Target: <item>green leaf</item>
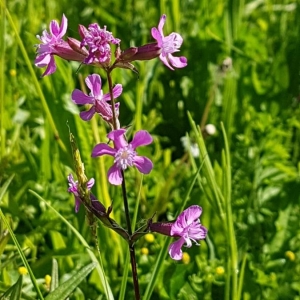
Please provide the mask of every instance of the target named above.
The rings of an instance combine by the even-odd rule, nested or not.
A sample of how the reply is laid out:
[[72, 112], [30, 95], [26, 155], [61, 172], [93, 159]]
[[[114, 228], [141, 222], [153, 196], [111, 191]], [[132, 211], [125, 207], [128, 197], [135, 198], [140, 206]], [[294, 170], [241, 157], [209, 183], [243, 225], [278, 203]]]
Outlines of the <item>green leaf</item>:
[[96, 266], [97, 264], [93, 262], [88, 265], [84, 267], [73, 276], [73, 277], [66, 281], [56, 289], [48, 295], [45, 299], [48, 300], [57, 300], [66, 299], [70, 294], [81, 282]]
[[15, 284], [13, 285], [1, 296], [0, 300], [4, 300], [8, 299], [12, 300], [16, 300], [20, 299], [22, 286], [23, 277], [21, 274], [20, 276]]
[[6, 191], [12, 180], [14, 176], [14, 174], [10, 176], [3, 185], [0, 189], [0, 203], [1, 205], [2, 198], [3, 198]]
[[21, 296], [22, 285], [23, 281], [23, 277], [24, 276], [20, 275], [16, 283], [14, 284], [12, 292], [10, 298], [10, 300], [19, 300]]
[[53, 259], [52, 261], [52, 265], [51, 282], [50, 290], [51, 292], [53, 291], [59, 286], [58, 271], [58, 264], [56, 259]]

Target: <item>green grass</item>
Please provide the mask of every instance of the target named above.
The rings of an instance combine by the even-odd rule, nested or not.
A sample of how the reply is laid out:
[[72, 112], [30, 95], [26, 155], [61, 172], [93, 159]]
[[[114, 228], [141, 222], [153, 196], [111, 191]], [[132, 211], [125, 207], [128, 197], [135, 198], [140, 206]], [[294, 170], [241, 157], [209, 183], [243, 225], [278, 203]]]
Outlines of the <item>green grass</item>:
[[[299, 99], [300, 7], [297, 1], [156, 1], [72, 1], [32, 1], [1, 0], [0, 11], [0, 221], [0, 296], [9, 294], [16, 299], [47, 299], [51, 289], [44, 280], [47, 274], [58, 278], [57, 286], [68, 286], [68, 279], [81, 270], [84, 274], [82, 282], [72, 285], [71, 299], [118, 299], [133, 299], [133, 283], [127, 257], [127, 244], [119, 235], [98, 223], [99, 253], [86, 220], [83, 206], [75, 215], [73, 196], [68, 193], [67, 175], [74, 171], [68, 128], [76, 138], [87, 176], [97, 181], [92, 191], [107, 208], [113, 202], [112, 218], [125, 227], [121, 189], [110, 185], [105, 177], [112, 161], [106, 158], [94, 159], [90, 155], [95, 143], [105, 142], [109, 128], [97, 118], [85, 123], [78, 118], [79, 109], [72, 104], [69, 96], [75, 88], [82, 89], [87, 74], [98, 73], [103, 77], [103, 91], [108, 93], [108, 85], [102, 70], [56, 59], [58, 69], [55, 74], [41, 79], [42, 70], [34, 67], [36, 36], [46, 29], [52, 19], [60, 20], [64, 12], [69, 21], [67, 36], [79, 37], [77, 26], [97, 22], [122, 40], [121, 49], [151, 42], [151, 28], [157, 25], [161, 14], [166, 13], [165, 33], [178, 32], [185, 38], [179, 54], [188, 57], [188, 67], [170, 71], [158, 60], [133, 63], [139, 71], [139, 78], [130, 70], [118, 69], [112, 72], [113, 83], [123, 83], [123, 92], [120, 98], [120, 119], [122, 126], [129, 126], [130, 135], [143, 128], [154, 136], [154, 143], [138, 152], [149, 157], [154, 161], [154, 171], [142, 178], [134, 169], [126, 170], [130, 214], [136, 215], [136, 229], [155, 213], [155, 220], [174, 220], [179, 211], [193, 204], [203, 207], [201, 222], [208, 230], [208, 238], [199, 246], [184, 249], [190, 257], [190, 263], [174, 262], [165, 254], [170, 240], [156, 234], [153, 243], [143, 237], [135, 243], [142, 299], [244, 299], [300, 300], [300, 237], [299, 224], [300, 202], [300, 112]], [[199, 157], [193, 157], [191, 151], [183, 150], [180, 138], [187, 135], [200, 151]], [[204, 129], [208, 123], [216, 127], [215, 135], [209, 135]], [[19, 275], [18, 267], [27, 266], [30, 275]], [[230, 56], [233, 65], [226, 69], [222, 64]], [[92, 271], [91, 261], [100, 261]], [[53, 259], [58, 262], [53, 268]]]

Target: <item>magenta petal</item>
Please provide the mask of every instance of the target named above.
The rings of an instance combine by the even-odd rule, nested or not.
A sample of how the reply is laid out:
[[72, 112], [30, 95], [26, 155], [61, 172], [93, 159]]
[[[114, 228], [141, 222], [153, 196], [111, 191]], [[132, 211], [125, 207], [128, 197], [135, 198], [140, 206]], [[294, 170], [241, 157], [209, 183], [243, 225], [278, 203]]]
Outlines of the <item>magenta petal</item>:
[[116, 152], [117, 151], [106, 144], [104, 143], [100, 143], [95, 146], [92, 151], [92, 155], [91, 156], [93, 157], [105, 155], [105, 154], [108, 155], [114, 156]]
[[204, 239], [206, 236], [208, 231], [206, 227], [202, 226], [201, 224], [197, 224], [197, 226], [194, 226], [189, 229], [189, 235], [191, 239], [197, 240]]
[[202, 212], [202, 208], [200, 206], [196, 205], [192, 205], [181, 213], [182, 216], [183, 214], [183, 218], [187, 221], [187, 225], [191, 224], [194, 220], [196, 220], [201, 216]]
[[93, 105], [88, 111], [80, 112], [80, 118], [85, 121], [89, 121], [93, 116], [95, 113], [95, 108]]
[[142, 156], [135, 156], [133, 160], [133, 163], [141, 173], [146, 174], [150, 173], [153, 168], [153, 164], [151, 160], [149, 158]]
[[94, 178], [91, 178], [87, 183], [87, 189], [90, 190], [93, 186], [95, 182]]
[[166, 16], [167, 15], [163, 14], [160, 19], [158, 26], [158, 29], [162, 36], [163, 36], [163, 28], [166, 20]]
[[59, 38], [62, 38], [65, 34], [67, 30], [68, 22], [68, 21], [64, 14], [63, 14], [61, 22], [60, 29]]
[[52, 20], [50, 23], [49, 28], [50, 32], [53, 36], [58, 37], [60, 30], [60, 28], [58, 22], [56, 20]]
[[179, 57], [175, 57], [170, 54], [168, 56], [170, 62], [173, 67], [178, 68], [182, 68], [187, 66], [187, 61], [186, 57], [183, 56]]
[[108, 174], [108, 179], [110, 183], [114, 185], [118, 185], [122, 184], [123, 179], [122, 176], [120, 169], [115, 165], [114, 165], [109, 169]]
[[77, 89], [75, 89], [72, 93], [71, 98], [75, 104], [81, 105], [90, 104], [94, 104], [94, 97], [89, 96], [85, 94], [81, 91]]
[[[115, 99], [119, 97], [122, 93], [123, 89], [122, 84], [116, 84], [118, 85], [114, 86], [113, 91], [113, 95]], [[105, 100], [107, 101], [111, 99], [110, 98], [106, 100], [103, 96], [103, 100]]]
[[85, 80], [85, 81], [93, 96], [97, 97], [101, 96], [101, 88], [102, 84], [101, 81], [101, 77], [97, 74], [91, 74], [93, 75], [89, 75]]
[[127, 146], [127, 143], [124, 137], [124, 135], [126, 131], [125, 129], [117, 129], [119, 130], [114, 130], [110, 132], [107, 136], [110, 139], [114, 141], [115, 148], [118, 149], [122, 148]]
[[56, 66], [55, 61], [52, 55], [51, 56], [50, 61], [45, 71], [42, 75], [42, 77], [48, 75], [49, 75], [55, 72], [56, 70]]
[[157, 42], [158, 47], [162, 47], [162, 37], [161, 33], [157, 30], [158, 29], [154, 27], [154, 28], [151, 29], [151, 32], [152, 36]]
[[151, 143], [152, 143], [153, 139], [151, 135], [146, 131], [144, 130], [140, 130], [135, 134], [131, 143], [130, 144], [132, 145], [133, 149], [135, 149], [140, 146], [147, 145]]
[[161, 53], [159, 57], [162, 62], [169, 68], [172, 70], [174, 70], [174, 68], [170, 65], [168, 60], [166, 56]]
[[176, 241], [171, 244], [170, 243], [169, 250], [169, 254], [172, 259], [177, 260], [181, 260], [182, 258], [182, 251], [181, 249], [185, 241], [183, 238], [180, 238], [180, 239]]
[[35, 64], [36, 66], [41, 68], [46, 66], [50, 63], [51, 57], [51, 55], [47, 53], [46, 54], [42, 54], [36, 57], [35, 62]]

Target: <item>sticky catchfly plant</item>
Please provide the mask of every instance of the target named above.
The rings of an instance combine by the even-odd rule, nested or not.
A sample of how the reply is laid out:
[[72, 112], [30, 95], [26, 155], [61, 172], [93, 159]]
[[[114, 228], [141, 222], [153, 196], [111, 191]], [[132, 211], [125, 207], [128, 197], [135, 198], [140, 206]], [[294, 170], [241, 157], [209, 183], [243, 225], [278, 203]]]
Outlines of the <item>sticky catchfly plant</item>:
[[[93, 74], [86, 77], [85, 81], [90, 91], [89, 95], [87, 95], [80, 90], [76, 89], [72, 92], [71, 98], [74, 103], [80, 105], [90, 104], [93, 106], [87, 111], [81, 112], [80, 116], [82, 120], [87, 121], [91, 119], [96, 112], [107, 122], [111, 124], [112, 118], [113, 117], [111, 105], [106, 102], [111, 100], [111, 97], [109, 93], [103, 95], [101, 77], [97, 74]], [[113, 89], [113, 95], [114, 99], [120, 96], [122, 92], [122, 84], [117, 84]], [[115, 104], [116, 113], [116, 117], [118, 117], [119, 109], [119, 103]]]
[[175, 68], [182, 68], [187, 66], [187, 59], [183, 56], [179, 57], [175, 57], [171, 54], [178, 51], [182, 44], [183, 40], [180, 34], [174, 32], [169, 35], [165, 37], [163, 33], [163, 29], [166, 19], [165, 13], [160, 19], [159, 23], [157, 28], [153, 27], [151, 31], [152, 37], [156, 40], [158, 45], [161, 49], [161, 53], [159, 57], [164, 64], [172, 70]]
[[[79, 192], [78, 181], [75, 181], [72, 174], [69, 174], [68, 179], [69, 186], [68, 191], [69, 192], [73, 194], [75, 198], [75, 212], [78, 213], [80, 206], [81, 202]], [[94, 178], [91, 178], [87, 183], [87, 189], [90, 190], [94, 184]]]
[[105, 143], [101, 143], [95, 146], [92, 152], [92, 157], [101, 156], [106, 154], [114, 157], [114, 162], [113, 166], [109, 169], [108, 174], [108, 179], [111, 184], [115, 185], [119, 185], [123, 182], [122, 174], [121, 170], [125, 170], [129, 166], [135, 166], [141, 173], [146, 174], [150, 173], [153, 167], [152, 161], [146, 157], [142, 156], [138, 156], [135, 150], [137, 147], [146, 145], [151, 144], [153, 140], [151, 136], [147, 131], [141, 130], [136, 133], [131, 143], [127, 143], [124, 136], [126, 129], [119, 129], [110, 132], [107, 137], [114, 142], [114, 148], [112, 148]]
[[177, 260], [182, 260], [182, 251], [181, 249], [184, 244], [186, 244], [186, 247], [191, 247], [193, 241], [198, 245], [197, 241], [205, 238], [207, 233], [207, 229], [200, 224], [199, 218], [202, 212], [202, 208], [196, 205], [192, 205], [181, 213], [178, 217], [176, 221], [171, 225], [170, 235], [176, 237], [181, 237], [177, 241], [173, 242], [169, 247], [169, 253], [172, 259]]

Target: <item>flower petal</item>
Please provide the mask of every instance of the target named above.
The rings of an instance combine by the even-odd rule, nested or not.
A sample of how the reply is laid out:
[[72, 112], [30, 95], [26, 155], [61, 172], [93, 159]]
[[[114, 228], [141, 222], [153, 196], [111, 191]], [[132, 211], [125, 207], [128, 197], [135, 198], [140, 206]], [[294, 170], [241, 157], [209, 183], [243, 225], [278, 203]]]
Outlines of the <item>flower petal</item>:
[[107, 136], [110, 139], [114, 141], [115, 148], [118, 150], [119, 149], [127, 146], [128, 145], [126, 140], [125, 139], [124, 135], [126, 131], [126, 129], [117, 129], [119, 130], [114, 130], [110, 132]]
[[93, 186], [95, 182], [94, 178], [91, 178], [87, 183], [87, 189], [90, 190]]
[[41, 68], [47, 66], [50, 62], [52, 56], [48, 53], [43, 53], [45, 54], [38, 55], [35, 60], [35, 64], [36, 66]]
[[172, 259], [177, 260], [181, 260], [182, 258], [182, 252], [181, 248], [185, 242], [186, 241], [182, 238], [180, 238], [180, 239], [176, 241], [171, 244], [170, 243], [169, 250], [169, 255], [170, 255]]
[[140, 130], [135, 134], [131, 143], [130, 144], [132, 145], [133, 149], [135, 149], [140, 146], [147, 145], [151, 143], [152, 143], [153, 139], [151, 135], [146, 131], [144, 130]]
[[150, 173], [153, 168], [153, 164], [151, 160], [149, 158], [142, 156], [135, 156], [133, 160], [133, 163], [141, 173], [146, 174]]
[[90, 104], [94, 104], [94, 97], [90, 96], [89, 96], [85, 94], [81, 91], [77, 89], [76, 89], [72, 92], [71, 97], [72, 101], [76, 104], [81, 105]]
[[200, 224], [199, 224], [196, 226], [190, 227], [189, 232], [189, 237], [194, 240], [198, 240], [203, 239], [206, 237], [208, 231], [206, 227], [205, 227]]
[[162, 47], [163, 42], [162, 38], [163, 39], [162, 35], [161, 34], [158, 30], [158, 29], [154, 27], [154, 28], [151, 29], [151, 32], [152, 36], [157, 42], [158, 47]]
[[162, 62], [169, 68], [172, 70], [174, 70], [174, 68], [170, 65], [167, 57], [171, 56], [170, 55], [169, 53], [166, 57], [162, 52], [159, 57]]
[[184, 217], [186, 220], [188, 225], [189, 225], [194, 221], [196, 220], [201, 216], [202, 212], [202, 208], [200, 206], [196, 205], [195, 205], [190, 206], [190, 207], [183, 211], [184, 215]]
[[162, 36], [164, 36], [163, 33], [163, 28], [166, 20], [166, 16], [167, 15], [163, 14], [160, 19], [158, 26], [158, 29]]
[[91, 156], [93, 157], [105, 155], [105, 154], [108, 155], [114, 156], [116, 152], [117, 151], [106, 144], [104, 143], [100, 143], [95, 146], [92, 151], [92, 155]]
[[80, 118], [85, 121], [89, 121], [93, 116], [95, 113], [95, 108], [93, 105], [88, 111], [80, 112]]
[[109, 170], [108, 173], [108, 178], [109, 182], [113, 185], [118, 185], [122, 184], [123, 179], [122, 176], [120, 169], [114, 164]]
[[174, 56], [170, 54], [168, 55], [169, 61], [173, 67], [178, 68], [182, 68], [187, 66], [187, 58], [183, 56], [179, 57], [174, 57]]
[[[113, 89], [113, 95], [114, 99], [118, 98], [121, 94], [123, 89], [121, 84], [117, 84]], [[111, 99], [110, 94], [108, 93], [103, 95], [102, 100], [106, 101], [110, 101]]]
[[97, 97], [101, 96], [101, 88], [102, 84], [101, 81], [101, 77], [97, 74], [93, 74], [88, 76], [87, 77], [85, 80], [86, 83], [91, 92], [91, 94], [97, 98]]
[[56, 66], [55, 61], [53, 56], [51, 54], [49, 63], [45, 71], [42, 75], [42, 77], [47, 76], [45, 75], [49, 75], [55, 72], [56, 70]]
[[50, 23], [49, 28], [50, 33], [54, 36], [57, 37], [59, 34], [60, 29], [59, 26], [58, 22], [56, 20], [52, 20]]
[[64, 14], [63, 14], [60, 27], [60, 32], [58, 37], [61, 38], [65, 35], [66, 31], [67, 31], [68, 21]]

